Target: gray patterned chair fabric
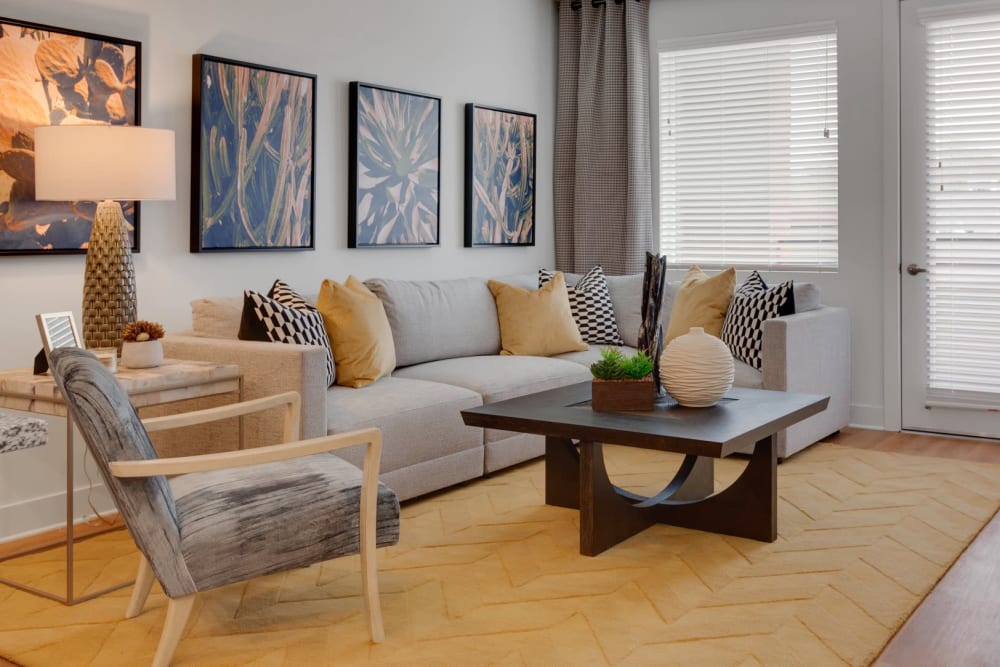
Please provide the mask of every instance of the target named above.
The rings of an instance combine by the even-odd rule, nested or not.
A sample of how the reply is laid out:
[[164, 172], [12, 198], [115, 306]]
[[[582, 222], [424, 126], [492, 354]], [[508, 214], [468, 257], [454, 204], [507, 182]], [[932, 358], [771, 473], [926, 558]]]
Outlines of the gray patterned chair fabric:
[[[172, 600], [254, 577], [360, 552], [362, 471], [327, 451], [285, 460], [192, 472], [175, 476], [126, 477], [112, 473], [115, 462], [158, 459], [146, 430], [120, 384], [92, 353], [74, 348], [61, 348], [50, 352], [50, 366], [72, 418], [82, 434], [130, 533], [168, 597]], [[380, 547], [397, 543], [399, 534], [399, 505], [395, 492], [379, 482], [375, 503], [375, 544]], [[171, 646], [163, 661], [153, 664], [167, 664], [173, 651]], [[362, 574], [374, 579], [373, 570]]]

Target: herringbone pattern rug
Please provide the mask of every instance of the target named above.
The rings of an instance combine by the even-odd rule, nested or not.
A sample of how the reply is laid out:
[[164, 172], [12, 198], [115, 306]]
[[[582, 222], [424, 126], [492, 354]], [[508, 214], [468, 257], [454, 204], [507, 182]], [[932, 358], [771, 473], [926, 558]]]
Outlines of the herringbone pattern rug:
[[[535, 462], [405, 506], [402, 544], [380, 552], [381, 586], [387, 636], [385, 644], [370, 645], [361, 613], [356, 559], [344, 559], [201, 595], [175, 658], [175, 665], [245, 665], [276, 666], [376, 664], [397, 665], [862, 665], [868, 663], [996, 510], [1000, 501], [1000, 466], [884, 453], [823, 444], [799, 454], [779, 468], [779, 539], [773, 545], [658, 525], [593, 559], [578, 555], [577, 512], [543, 505], [543, 464]], [[165, 599], [156, 586], [145, 614], [126, 622], [122, 617], [128, 592], [109, 595], [70, 609], [0, 586], [0, 652], [25, 665], [148, 665], [163, 622]], [[136, 557], [125, 533], [119, 532], [84, 542], [80, 580], [98, 585], [131, 573]], [[608, 455], [616, 483], [649, 492], [677, 466], [676, 457], [614, 447]], [[0, 572], [56, 587], [59, 575], [43, 576], [60, 556], [55, 552], [0, 565]], [[737, 476], [744, 461], [720, 461], [717, 478], [722, 485]]]

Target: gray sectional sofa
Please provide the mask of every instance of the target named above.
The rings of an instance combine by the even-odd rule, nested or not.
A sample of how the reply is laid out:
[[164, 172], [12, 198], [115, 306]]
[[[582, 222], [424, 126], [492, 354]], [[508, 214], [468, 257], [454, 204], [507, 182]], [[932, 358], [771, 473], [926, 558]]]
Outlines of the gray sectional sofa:
[[[599, 356], [599, 347], [549, 358], [500, 356], [500, 332], [494, 300], [484, 277], [437, 281], [367, 280], [366, 285], [382, 299], [394, 337], [397, 365], [393, 374], [361, 389], [325, 386], [324, 351], [321, 347], [236, 340], [242, 304], [242, 297], [196, 299], [192, 304], [193, 332], [163, 339], [168, 357], [238, 363], [243, 373], [246, 399], [294, 389], [302, 395], [302, 436], [311, 437], [371, 426], [381, 427], [384, 438], [381, 478], [404, 500], [481, 476], [541, 455], [544, 444], [540, 436], [464, 426], [459, 412], [463, 409], [591, 379], [588, 365]], [[797, 314], [766, 321], [763, 333], [763, 371], [758, 371], [737, 361], [736, 385], [831, 395], [828, 409], [779, 435], [779, 457], [786, 457], [847, 425], [849, 396], [849, 322], [846, 310], [821, 305], [813, 285], [796, 285]], [[642, 275], [608, 277], [617, 322], [626, 345], [635, 347], [639, 331]], [[276, 442], [280, 434], [280, 418], [266, 413], [245, 422], [247, 447]], [[531, 274], [498, 278], [527, 288], [537, 288], [537, 278]], [[665, 325], [677, 284], [668, 283], [663, 308]], [[362, 454], [349, 452], [343, 456], [360, 465]]]

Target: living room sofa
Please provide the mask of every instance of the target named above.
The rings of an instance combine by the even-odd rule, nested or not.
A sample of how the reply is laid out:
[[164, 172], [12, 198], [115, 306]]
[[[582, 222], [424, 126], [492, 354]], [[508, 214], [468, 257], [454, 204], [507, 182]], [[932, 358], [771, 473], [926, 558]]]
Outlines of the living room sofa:
[[[325, 350], [317, 346], [237, 340], [243, 297], [204, 298], [192, 302], [192, 332], [163, 339], [167, 356], [238, 364], [243, 374], [245, 399], [293, 390], [302, 396], [302, 436], [307, 438], [372, 426], [381, 428], [384, 440], [381, 479], [404, 500], [479, 477], [543, 454], [543, 437], [463, 425], [460, 410], [590, 379], [589, 364], [598, 358], [601, 346], [548, 358], [500, 355], [500, 332], [495, 302], [484, 277], [436, 281], [367, 280], [366, 285], [382, 300], [392, 331], [396, 355], [396, 371], [361, 389], [326, 385]], [[763, 328], [763, 366], [761, 372], [737, 361], [735, 385], [831, 395], [827, 410], [779, 434], [778, 455], [783, 459], [847, 425], [850, 387], [849, 320], [846, 310], [819, 304], [818, 290], [810, 284], [795, 285], [796, 314], [766, 321]], [[642, 275], [607, 277], [618, 326], [629, 353], [636, 347], [640, 322]], [[281, 433], [278, 414], [245, 418], [246, 447], [275, 443]], [[536, 275], [516, 275], [497, 279], [530, 289], [538, 288]], [[665, 329], [678, 283], [667, 283], [662, 308]], [[341, 454], [356, 465], [361, 463], [361, 451]], [[578, 276], [567, 275], [571, 285]]]

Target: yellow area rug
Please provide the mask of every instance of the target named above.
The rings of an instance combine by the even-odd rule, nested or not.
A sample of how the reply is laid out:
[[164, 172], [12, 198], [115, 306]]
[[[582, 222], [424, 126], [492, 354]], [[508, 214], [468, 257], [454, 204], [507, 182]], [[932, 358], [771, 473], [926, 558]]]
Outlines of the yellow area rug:
[[[543, 505], [543, 464], [538, 461], [405, 505], [401, 544], [380, 552], [381, 590], [387, 638], [381, 645], [370, 645], [361, 609], [358, 559], [343, 559], [201, 594], [173, 664], [283, 666], [377, 664], [382, 665], [863, 665], [869, 663], [1000, 505], [1000, 466], [887, 453], [820, 444], [794, 457], [779, 468], [779, 539], [771, 544], [658, 525], [592, 559], [578, 554], [578, 512]], [[162, 627], [166, 600], [156, 586], [143, 615], [124, 621], [127, 590], [69, 608], [0, 585], [0, 653], [26, 666], [149, 664]], [[80, 588], [104, 585], [131, 576], [137, 559], [126, 533], [120, 531], [89, 540], [81, 545]], [[617, 484], [650, 493], [677, 468], [676, 456], [609, 447], [609, 467]], [[59, 550], [0, 565], [0, 573], [57, 589]], [[746, 460], [720, 461], [716, 484], [725, 485], [739, 474]]]

